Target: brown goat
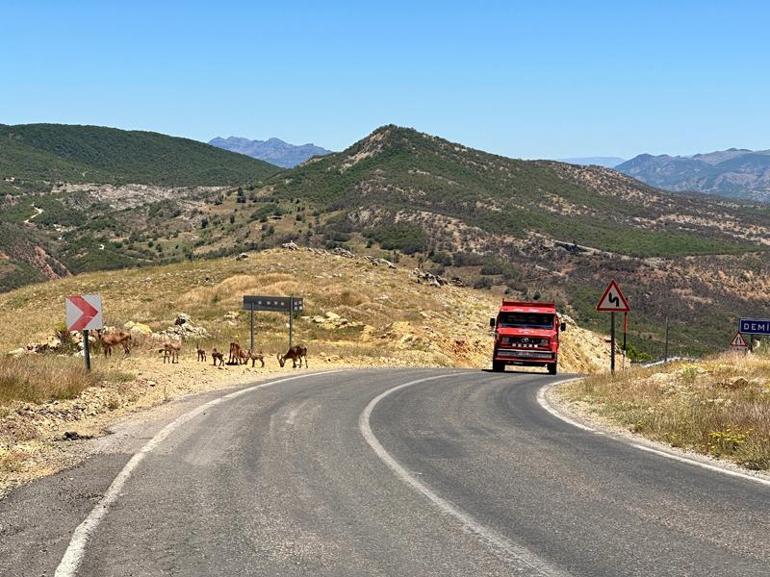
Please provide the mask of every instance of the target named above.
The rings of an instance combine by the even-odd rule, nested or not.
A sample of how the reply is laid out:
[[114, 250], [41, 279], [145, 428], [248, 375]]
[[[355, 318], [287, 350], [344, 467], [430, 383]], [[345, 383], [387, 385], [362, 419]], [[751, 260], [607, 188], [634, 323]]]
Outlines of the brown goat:
[[291, 359], [293, 364], [293, 368], [297, 368], [299, 362], [300, 369], [302, 366], [302, 361], [304, 357], [305, 366], [307, 369], [307, 347], [301, 345], [297, 345], [290, 347], [286, 354], [277, 356], [280, 367], [284, 367], [286, 360]]
[[236, 342], [231, 342], [230, 344], [228, 360], [227, 365], [233, 365], [240, 364], [242, 359], [241, 355], [242, 347]]
[[111, 356], [113, 347], [120, 345], [122, 345], [124, 352], [124, 356], [128, 356], [130, 353], [131, 334], [125, 331], [120, 331], [113, 333], [105, 333], [100, 329], [96, 331], [97, 338], [102, 346], [103, 352], [105, 357]]
[[219, 364], [220, 366], [224, 366], [225, 362], [223, 353], [214, 348], [211, 353], [211, 356], [213, 361], [213, 365], [216, 366]]
[[163, 345], [163, 348], [158, 352], [163, 352], [163, 360], [164, 364], [168, 362], [174, 364], [178, 363], [179, 352], [181, 351], [181, 342], [168, 342]]
[[243, 364], [247, 364], [250, 359], [252, 363], [252, 367], [255, 367], [255, 362], [258, 361], [261, 363], [261, 368], [264, 368], [265, 365], [264, 360], [264, 356], [262, 351], [255, 352], [250, 350], [241, 349], [240, 357]]
[[199, 344], [197, 346], [197, 360], [200, 362], [205, 362], [207, 359], [207, 354], [205, 350], [201, 348]]

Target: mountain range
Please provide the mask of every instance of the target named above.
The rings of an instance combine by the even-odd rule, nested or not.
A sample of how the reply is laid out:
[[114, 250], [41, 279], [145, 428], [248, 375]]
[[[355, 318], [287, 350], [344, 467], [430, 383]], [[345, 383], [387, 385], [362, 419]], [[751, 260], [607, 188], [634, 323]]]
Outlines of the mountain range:
[[[338, 248], [392, 260], [514, 298], [553, 298], [563, 310], [585, 326], [606, 331], [608, 319], [595, 311], [596, 299], [611, 278], [616, 278], [632, 303], [631, 344], [653, 354], [661, 349], [664, 319], [670, 319], [673, 352], [702, 352], [725, 347], [734, 333], [735, 314], [770, 316], [770, 304], [764, 296], [770, 289], [770, 206], [662, 191], [611, 169], [549, 161], [516, 160], [480, 151], [405, 127], [382, 126], [343, 151], [309, 159], [295, 168], [284, 170], [198, 142], [193, 148], [173, 140], [175, 155], [168, 155], [169, 175], [158, 162], [151, 171], [138, 161], [132, 132], [38, 124], [34, 142], [47, 143], [18, 154], [17, 137], [0, 139], [0, 289], [81, 272], [214, 257], [278, 246], [288, 242], [314, 247]], [[237, 185], [231, 178], [236, 166], [242, 171]], [[4, 127], [23, 136], [26, 129]], [[172, 146], [159, 135], [150, 139]], [[225, 159], [232, 170], [220, 170]]]
[[595, 157], [581, 157], [560, 159], [560, 161], [572, 164], [587, 166], [593, 165], [606, 167], [607, 168], [614, 168], [625, 161], [624, 159], [619, 157], [610, 157], [599, 156]]
[[293, 145], [274, 137], [264, 141], [231, 136], [227, 138], [217, 137], [211, 140], [209, 144], [220, 148], [245, 155], [268, 162], [274, 165], [286, 168], [292, 168], [315, 156], [323, 156], [332, 152], [311, 143], [300, 145]]
[[760, 151], [732, 148], [727, 150], [689, 156], [679, 156], [642, 154], [616, 166], [617, 170], [653, 186], [672, 191], [698, 192], [732, 198], [746, 198], [770, 203], [770, 150]]

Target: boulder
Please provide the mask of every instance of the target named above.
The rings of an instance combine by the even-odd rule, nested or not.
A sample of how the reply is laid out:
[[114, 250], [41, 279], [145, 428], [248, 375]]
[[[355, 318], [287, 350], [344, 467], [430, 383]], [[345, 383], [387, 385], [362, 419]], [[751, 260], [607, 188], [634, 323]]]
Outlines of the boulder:
[[134, 337], [141, 336], [146, 337], [152, 334], [152, 329], [148, 325], [141, 323], [130, 321], [128, 321], [124, 326], [127, 331]]
[[355, 255], [352, 251], [345, 249], [341, 247], [335, 247], [332, 251], [333, 254], [341, 256], [348, 258], [354, 258]]
[[190, 317], [188, 314], [184, 313], [178, 313], [175, 320], [175, 325], [180, 326], [184, 325], [190, 322]]

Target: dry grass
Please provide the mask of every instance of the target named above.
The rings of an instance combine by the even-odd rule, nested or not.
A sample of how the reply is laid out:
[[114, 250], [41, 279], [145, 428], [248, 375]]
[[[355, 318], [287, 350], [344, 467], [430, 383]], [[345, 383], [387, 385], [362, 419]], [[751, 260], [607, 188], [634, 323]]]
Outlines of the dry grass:
[[652, 439], [730, 460], [751, 469], [770, 470], [770, 355], [725, 354], [695, 363], [678, 363], [667, 366], [627, 371], [614, 376], [604, 375], [577, 381], [566, 386], [563, 392], [569, 400], [584, 402], [595, 413]]
[[[95, 273], [29, 286], [0, 296], [0, 353], [34, 342], [45, 342], [57, 324], [63, 320], [65, 295], [81, 293], [100, 293], [103, 297], [107, 325], [119, 326], [128, 321], [146, 323], [154, 330], [163, 330], [173, 323], [176, 313], [184, 312], [209, 331], [211, 338], [200, 343], [204, 348], [218, 347], [221, 351], [232, 340], [248, 344], [249, 316], [240, 310], [243, 294], [293, 294], [304, 297], [306, 316], [295, 321], [295, 341], [308, 345], [311, 363], [324, 359], [349, 361], [351, 365], [364, 364], [486, 367], [492, 346], [487, 323], [499, 304], [499, 298], [488, 292], [450, 286], [439, 288], [414, 282], [410, 269], [376, 266], [364, 260], [300, 251], [272, 250], [252, 254], [244, 262], [229, 258], [172, 264], [167, 266]], [[286, 349], [286, 314], [256, 313], [256, 345], [271, 359]], [[593, 336], [599, 348], [606, 348], [597, 336], [576, 330], [565, 336], [565, 347], [581, 354], [565, 352], [563, 370], [593, 372], [592, 360], [595, 351], [586, 346]], [[334, 311], [357, 326], [335, 328], [313, 322], [312, 317]], [[237, 320], [226, 320], [226, 313], [239, 311]], [[458, 355], [457, 341], [469, 344]]]
[[15, 400], [35, 403], [55, 399], [72, 399], [89, 387], [101, 384], [104, 379], [102, 372], [86, 372], [82, 360], [73, 358], [41, 357], [8, 358], [0, 357], [0, 406]]

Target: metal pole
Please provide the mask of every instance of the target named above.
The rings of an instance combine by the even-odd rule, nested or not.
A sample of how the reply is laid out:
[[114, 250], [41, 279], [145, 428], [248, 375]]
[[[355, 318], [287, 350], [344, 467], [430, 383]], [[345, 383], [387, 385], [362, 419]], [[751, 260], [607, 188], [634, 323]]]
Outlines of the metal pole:
[[611, 312], [611, 373], [614, 374], [615, 370], [615, 312]]
[[628, 312], [624, 312], [623, 325], [623, 357], [622, 370], [625, 370], [625, 365], [627, 358], [627, 340], [628, 318]]
[[294, 300], [293, 296], [290, 296], [289, 324], [289, 348], [291, 349], [292, 345], [293, 327], [293, 320]]
[[669, 351], [669, 319], [668, 314], [665, 319], [665, 338], [664, 359], [664, 363], [668, 363]]
[[254, 309], [252, 305], [250, 308], [250, 351], [254, 351]]
[[89, 330], [87, 329], [83, 331], [84, 353], [85, 367], [87, 371], [91, 370], [90, 350], [89, 335]]

